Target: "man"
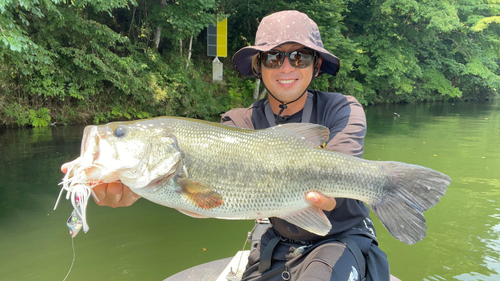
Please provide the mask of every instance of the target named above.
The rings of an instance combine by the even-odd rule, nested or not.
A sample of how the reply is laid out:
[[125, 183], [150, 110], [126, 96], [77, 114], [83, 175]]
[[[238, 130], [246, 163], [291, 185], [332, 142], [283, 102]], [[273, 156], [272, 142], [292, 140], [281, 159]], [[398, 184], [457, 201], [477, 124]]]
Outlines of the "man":
[[[336, 75], [340, 66], [339, 59], [324, 49], [317, 25], [305, 14], [295, 11], [283, 11], [265, 17], [261, 22], [256, 35], [255, 46], [242, 48], [233, 56], [233, 63], [238, 72], [244, 76], [260, 78], [269, 93], [268, 99], [258, 101], [248, 108], [233, 109], [222, 117], [222, 123], [253, 129], [262, 129], [279, 124], [294, 122], [314, 123], [324, 125], [330, 129], [330, 138], [324, 148], [360, 157], [363, 152], [363, 142], [366, 131], [366, 121], [363, 109], [355, 98], [335, 93], [328, 93], [307, 90], [313, 79], [322, 74]], [[309, 192], [305, 197], [312, 205], [324, 210], [333, 227], [327, 237], [318, 236], [278, 218], [270, 218], [272, 225], [262, 236], [260, 244], [250, 255], [248, 265], [242, 280], [362, 280], [365, 275], [375, 280], [389, 280], [388, 264], [385, 254], [378, 248], [373, 224], [369, 218], [369, 209], [361, 202], [353, 199], [331, 198], [315, 192]], [[98, 200], [96, 204], [114, 207], [128, 206], [135, 202], [139, 197], [122, 184], [111, 183], [94, 187], [94, 191]], [[364, 274], [366, 265], [369, 271]]]
[[[325, 73], [336, 75], [340, 66], [339, 59], [324, 49], [317, 25], [305, 14], [295, 11], [283, 11], [267, 16], [261, 21], [256, 35], [255, 46], [242, 48], [233, 56], [233, 63], [238, 72], [245, 77], [259, 77], [269, 93], [268, 99], [257, 101], [247, 109], [234, 109], [226, 113], [222, 118], [223, 123], [246, 128], [262, 129], [279, 124], [294, 122], [306, 122], [324, 125], [330, 129], [330, 138], [325, 148], [360, 157], [363, 152], [363, 142], [366, 131], [366, 121], [363, 109], [355, 98], [335, 93], [327, 93], [316, 91], [307, 91], [310, 84], [317, 76]], [[281, 280], [290, 275], [293, 280], [360, 280], [360, 263], [365, 263], [362, 257], [359, 261], [353, 252], [359, 249], [367, 257], [370, 251], [377, 252], [368, 263], [373, 263], [373, 257], [377, 257], [378, 268], [370, 268], [370, 277], [389, 280], [387, 259], [377, 246], [373, 225], [368, 216], [370, 210], [361, 202], [356, 200], [328, 198], [318, 193], [310, 192], [305, 196], [311, 204], [324, 210], [333, 227], [327, 237], [320, 237], [278, 218], [270, 218], [272, 225], [262, 237], [260, 245], [250, 254], [248, 267], [241, 280]], [[295, 254], [298, 247], [307, 250], [306, 255]], [[353, 249], [345, 245], [354, 242]]]

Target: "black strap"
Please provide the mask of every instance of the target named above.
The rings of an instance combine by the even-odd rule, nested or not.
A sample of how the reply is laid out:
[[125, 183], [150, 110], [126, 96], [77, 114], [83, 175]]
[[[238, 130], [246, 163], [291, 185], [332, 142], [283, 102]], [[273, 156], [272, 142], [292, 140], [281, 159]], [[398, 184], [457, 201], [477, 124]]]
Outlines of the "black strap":
[[[301, 123], [309, 123], [312, 115], [313, 103], [313, 94], [308, 92], [307, 99], [303, 109]], [[268, 100], [266, 100], [265, 103], [265, 115], [268, 122], [271, 127], [276, 126], [276, 119], [273, 112]]]
[[360, 275], [361, 281], [367, 280], [366, 279], [366, 262], [364, 257], [358, 245], [349, 237], [345, 235], [342, 235], [336, 238], [336, 239], [341, 242], [345, 244], [347, 246], [354, 256], [358, 265], [360, 271]]
[[264, 250], [261, 254], [259, 264], [259, 272], [262, 273], [270, 269], [271, 265], [272, 254], [275, 247], [278, 244], [280, 240], [281, 236], [276, 236], [269, 241]]

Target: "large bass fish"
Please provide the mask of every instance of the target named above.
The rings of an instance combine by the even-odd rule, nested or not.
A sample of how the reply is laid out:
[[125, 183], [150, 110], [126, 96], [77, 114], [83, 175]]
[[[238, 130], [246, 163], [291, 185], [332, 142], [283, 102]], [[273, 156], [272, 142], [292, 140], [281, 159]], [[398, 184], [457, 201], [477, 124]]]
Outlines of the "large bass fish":
[[332, 227], [324, 213], [308, 203], [305, 194], [310, 191], [316, 191], [332, 197], [357, 199], [367, 203], [391, 234], [404, 243], [413, 244], [425, 237], [427, 229], [423, 212], [439, 202], [451, 180], [448, 176], [428, 168], [398, 162], [370, 161], [323, 149], [318, 146], [328, 141], [329, 130], [322, 125], [294, 123], [258, 130], [243, 129], [212, 122], [176, 117], [160, 117], [130, 122], [115, 122], [99, 126], [87, 126], [84, 131], [80, 157], [69, 163], [69, 169], [63, 181], [63, 189], [67, 190], [77, 213], [83, 220], [84, 231], [88, 229], [85, 216], [85, 207], [92, 188], [95, 184], [121, 181], [139, 195], [155, 203], [189, 212], [195, 216], [225, 219], [254, 219], [268, 217], [278, 217], [318, 235], [326, 235]]

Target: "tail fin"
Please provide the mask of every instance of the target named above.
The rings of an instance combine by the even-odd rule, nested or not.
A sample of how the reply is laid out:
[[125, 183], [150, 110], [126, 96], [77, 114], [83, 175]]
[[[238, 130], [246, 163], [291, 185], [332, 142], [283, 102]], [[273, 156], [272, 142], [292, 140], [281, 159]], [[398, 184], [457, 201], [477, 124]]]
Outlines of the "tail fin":
[[387, 170], [389, 177], [389, 182], [384, 189], [381, 201], [370, 206], [370, 207], [393, 236], [403, 242], [410, 245], [422, 240], [426, 235], [427, 228], [423, 212], [437, 204], [442, 196], [444, 196], [447, 186], [451, 183], [451, 178], [444, 174], [431, 169], [420, 166], [397, 162], [380, 162]]

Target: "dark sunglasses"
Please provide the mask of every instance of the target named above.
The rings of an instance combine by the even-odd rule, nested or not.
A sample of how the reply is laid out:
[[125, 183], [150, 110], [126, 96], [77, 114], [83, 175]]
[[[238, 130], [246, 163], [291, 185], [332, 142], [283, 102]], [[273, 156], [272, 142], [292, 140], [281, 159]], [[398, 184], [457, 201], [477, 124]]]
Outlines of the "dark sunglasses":
[[267, 69], [276, 69], [282, 66], [284, 62], [285, 57], [288, 57], [290, 63], [293, 67], [298, 68], [306, 68], [310, 66], [314, 60], [316, 55], [316, 51], [308, 49], [300, 49], [290, 52], [284, 52], [272, 50], [270, 51], [260, 53], [260, 60], [263, 67]]

